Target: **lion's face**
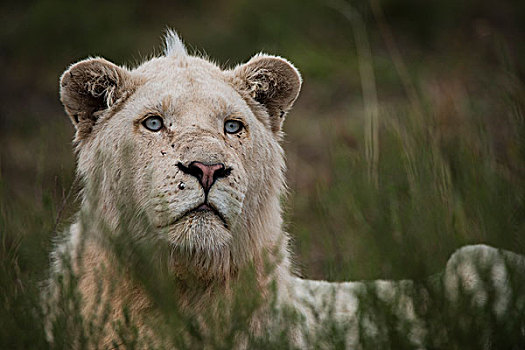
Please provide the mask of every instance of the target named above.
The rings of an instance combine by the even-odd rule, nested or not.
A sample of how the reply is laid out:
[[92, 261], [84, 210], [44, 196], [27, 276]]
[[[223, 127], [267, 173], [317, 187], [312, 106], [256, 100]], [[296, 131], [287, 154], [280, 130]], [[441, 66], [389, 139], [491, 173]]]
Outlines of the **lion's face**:
[[[265, 187], [277, 188], [271, 179], [280, 179], [282, 159], [280, 147], [271, 130], [259, 121], [239, 93], [226, 80], [225, 74], [207, 62], [197, 58], [183, 58], [195, 61], [182, 66], [176, 57], [159, 58], [139, 68], [136, 73], [146, 77], [153, 76], [140, 85], [119, 112], [109, 119], [106, 126], [97, 137], [105, 143], [118, 144], [126, 140], [133, 150], [132, 162], [140, 164], [134, 173], [134, 181], [140, 192], [137, 200], [146, 204], [147, 211], [154, 225], [175, 244], [193, 248], [214, 249], [231, 244], [232, 232], [246, 227], [249, 213], [260, 206], [261, 195]], [[268, 164], [266, 171], [261, 164]]]
[[[215, 268], [227, 270], [246, 258], [246, 247], [255, 248], [266, 239], [255, 233], [280, 218], [278, 199], [284, 185], [283, 178], [284, 162], [279, 140], [283, 117], [297, 96], [300, 86], [300, 78], [295, 68], [283, 59], [266, 56], [257, 56], [249, 62], [232, 70], [224, 71], [208, 61], [180, 53], [150, 60], [133, 71], [127, 71], [101, 59], [82, 61], [68, 70], [62, 78], [62, 99], [77, 128], [77, 140], [79, 144], [79, 171], [89, 185], [91, 178], [98, 176], [97, 185], [103, 198], [104, 215], [113, 216], [120, 192], [130, 195], [148, 217], [160, 237], [167, 239], [180, 254], [179, 258], [194, 265], [204, 274]], [[123, 149], [129, 150], [129, 155], [123, 156]], [[97, 160], [98, 154], [103, 154], [102, 161]]]

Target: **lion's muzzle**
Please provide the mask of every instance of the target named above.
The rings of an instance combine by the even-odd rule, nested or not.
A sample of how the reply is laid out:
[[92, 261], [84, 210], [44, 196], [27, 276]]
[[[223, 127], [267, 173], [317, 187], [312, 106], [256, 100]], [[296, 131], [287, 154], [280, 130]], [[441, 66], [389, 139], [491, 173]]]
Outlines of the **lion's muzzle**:
[[207, 164], [197, 161], [192, 161], [186, 168], [181, 162], [177, 163], [177, 167], [183, 172], [189, 175], [196, 177], [204, 190], [206, 195], [217, 179], [221, 178], [225, 178], [231, 174], [231, 168], [226, 168], [223, 163], [211, 164]]

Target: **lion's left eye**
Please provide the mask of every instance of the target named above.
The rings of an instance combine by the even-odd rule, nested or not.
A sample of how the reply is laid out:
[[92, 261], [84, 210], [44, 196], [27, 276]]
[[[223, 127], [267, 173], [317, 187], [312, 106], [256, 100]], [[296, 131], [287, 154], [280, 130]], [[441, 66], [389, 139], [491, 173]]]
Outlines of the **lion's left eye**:
[[244, 126], [240, 121], [234, 120], [227, 120], [224, 125], [224, 131], [227, 133], [233, 134], [237, 133], [242, 130], [242, 129]]
[[163, 119], [159, 116], [150, 116], [142, 122], [142, 125], [149, 130], [155, 132], [160, 130], [163, 126]]

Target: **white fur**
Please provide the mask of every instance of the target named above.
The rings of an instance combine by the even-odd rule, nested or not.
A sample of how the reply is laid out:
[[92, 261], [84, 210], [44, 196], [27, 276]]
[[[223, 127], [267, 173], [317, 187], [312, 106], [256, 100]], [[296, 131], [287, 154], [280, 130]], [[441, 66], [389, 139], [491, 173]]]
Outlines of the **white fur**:
[[172, 29], [168, 29], [165, 36], [165, 48], [164, 52], [165, 56], [173, 56], [177, 55], [182, 56], [188, 55], [184, 44], [182, 40], [176, 32]]

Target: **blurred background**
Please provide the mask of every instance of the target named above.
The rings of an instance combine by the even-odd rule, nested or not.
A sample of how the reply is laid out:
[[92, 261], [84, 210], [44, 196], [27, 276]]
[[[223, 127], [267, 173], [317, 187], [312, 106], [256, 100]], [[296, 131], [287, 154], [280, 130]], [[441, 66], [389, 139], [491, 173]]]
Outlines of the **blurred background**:
[[28, 288], [45, 276], [54, 233], [72, 221], [78, 206], [78, 185], [74, 181], [74, 157], [71, 143], [74, 131], [58, 99], [58, 79], [67, 66], [89, 56], [100, 56], [131, 68], [162, 51], [162, 35], [168, 26], [179, 32], [191, 52], [207, 55], [227, 68], [244, 61], [261, 51], [286, 57], [300, 69], [304, 80], [303, 91], [285, 124], [289, 193], [283, 201], [297, 269], [303, 277], [332, 280], [391, 278], [415, 278], [432, 274], [442, 269], [449, 255], [460, 245], [482, 242], [525, 253], [525, 130], [524, 123], [525, 2], [520, 0], [364, 0], [348, 1], [270, 0], [262, 2], [231, 0], [199, 1], [134, 0], [26, 1], [1, 2], [0, 61], [0, 259], [5, 298], [1, 306], [12, 312]]

